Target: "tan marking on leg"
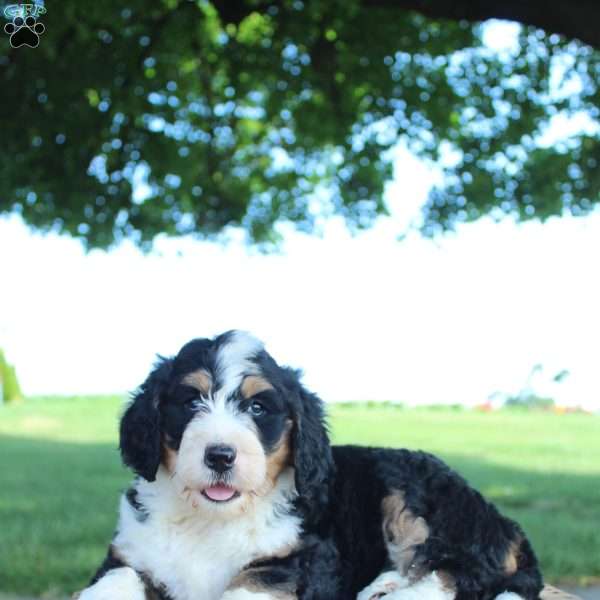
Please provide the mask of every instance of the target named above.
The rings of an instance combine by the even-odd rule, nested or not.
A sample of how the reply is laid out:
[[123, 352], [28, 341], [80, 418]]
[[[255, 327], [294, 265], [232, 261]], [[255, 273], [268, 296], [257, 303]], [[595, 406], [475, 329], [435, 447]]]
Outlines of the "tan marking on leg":
[[454, 577], [450, 573], [446, 571], [437, 571], [438, 577], [444, 589], [445, 590], [451, 592], [456, 593], [456, 581]]
[[519, 536], [510, 543], [506, 556], [504, 560], [504, 571], [506, 575], [511, 575], [515, 573], [518, 569], [518, 564], [520, 553], [520, 547], [523, 540], [521, 536]]
[[425, 542], [429, 535], [429, 528], [425, 520], [421, 517], [416, 517], [406, 506], [403, 492], [395, 491], [382, 499], [382, 506], [383, 520], [382, 524], [384, 537], [390, 558], [399, 572], [413, 580], [419, 579], [426, 573], [413, 565], [416, 546]]
[[160, 596], [158, 592], [152, 589], [149, 589], [147, 585], [146, 586], [146, 600], [163, 600], [161, 599], [165, 597], [161, 595]]
[[127, 561], [125, 558], [117, 548], [112, 544], [110, 544], [109, 549], [109, 553], [111, 557], [119, 561], [125, 566], [129, 566]]
[[255, 395], [263, 391], [274, 389], [270, 382], [261, 376], [251, 375], [245, 377], [240, 387], [241, 394], [246, 399], [250, 398]]
[[197, 389], [204, 397], [210, 393], [212, 386], [212, 377], [205, 369], [200, 369], [188, 374], [183, 378], [182, 383], [188, 385]]
[[279, 584], [275, 587], [269, 587], [261, 582], [261, 574], [268, 572], [269, 567], [258, 567], [244, 570], [232, 580], [226, 591], [232, 591], [238, 589], [243, 589], [252, 593], [259, 593], [268, 594], [274, 600], [297, 600], [295, 585], [292, 582]]
[[401, 575], [395, 570], [391, 571], [384, 571], [374, 580], [357, 594], [356, 600], [377, 600], [388, 595], [392, 594], [397, 591], [408, 587], [410, 583], [407, 578]]

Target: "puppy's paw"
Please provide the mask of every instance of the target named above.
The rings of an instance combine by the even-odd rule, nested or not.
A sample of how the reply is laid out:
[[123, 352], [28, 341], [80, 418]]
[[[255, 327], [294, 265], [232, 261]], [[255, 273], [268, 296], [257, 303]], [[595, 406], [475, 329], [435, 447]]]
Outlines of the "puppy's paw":
[[371, 585], [366, 588], [357, 596], [357, 600], [375, 600], [379, 599], [392, 600], [455, 600], [455, 590], [450, 587], [434, 572], [415, 582], [411, 582], [396, 572], [386, 572], [379, 576]]
[[284, 596], [275, 596], [263, 591], [252, 591], [242, 588], [238, 588], [231, 590], [227, 590], [222, 597], [221, 600], [273, 600], [276, 598], [281, 598]]
[[80, 600], [146, 600], [145, 585], [135, 571], [129, 567], [122, 567], [109, 571], [93, 585], [80, 592], [76, 597]]
[[361, 591], [357, 596], [357, 600], [377, 600], [390, 594], [400, 589], [405, 588], [409, 585], [409, 581], [399, 573], [396, 571], [387, 571], [378, 576], [372, 583]]

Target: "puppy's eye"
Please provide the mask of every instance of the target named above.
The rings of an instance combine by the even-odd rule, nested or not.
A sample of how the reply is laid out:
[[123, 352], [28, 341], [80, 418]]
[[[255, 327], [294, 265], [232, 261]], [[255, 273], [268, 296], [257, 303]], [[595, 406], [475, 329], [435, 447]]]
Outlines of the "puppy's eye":
[[248, 410], [252, 416], [257, 417], [264, 415], [266, 411], [264, 407], [261, 403], [257, 401], [253, 401], [250, 405], [248, 409]]
[[191, 396], [185, 400], [184, 405], [186, 408], [193, 409], [200, 407], [204, 402], [201, 396]]

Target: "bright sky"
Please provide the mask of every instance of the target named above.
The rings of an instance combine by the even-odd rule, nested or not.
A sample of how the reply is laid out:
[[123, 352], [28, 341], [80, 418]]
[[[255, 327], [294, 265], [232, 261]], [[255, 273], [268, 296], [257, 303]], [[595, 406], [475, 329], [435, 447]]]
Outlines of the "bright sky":
[[[397, 239], [417, 213], [436, 174], [404, 151], [397, 150], [395, 178], [385, 193], [393, 214], [354, 239], [337, 220], [328, 224], [321, 239], [289, 232], [280, 255], [259, 255], [236, 241], [226, 247], [186, 239], [158, 241], [157, 250], [147, 257], [127, 243], [108, 253], [94, 251], [86, 255], [78, 242], [66, 237], [32, 235], [17, 217], [0, 219], [0, 259], [2, 279], [0, 298], [0, 347], [4, 348], [27, 394], [111, 393], [131, 390], [143, 381], [157, 353], [171, 355], [190, 338], [212, 335], [231, 328], [245, 328], [263, 339], [277, 361], [304, 369], [306, 383], [326, 400], [395, 400], [410, 403], [480, 403], [496, 392], [515, 393], [524, 387], [535, 364], [544, 366], [533, 382], [536, 391], [553, 395], [560, 403], [600, 410], [600, 288], [597, 265], [600, 254], [600, 211], [588, 217], [552, 219], [545, 224], [482, 221], [462, 226], [456, 234], [431, 242], [412, 232], [402, 242]], [[570, 372], [560, 385], [550, 379], [563, 368]]]
[[[130, 391], [144, 379], [156, 353], [170, 355], [195, 336], [209, 336], [231, 328], [244, 328], [261, 337], [277, 360], [304, 369], [307, 383], [327, 400], [397, 400], [412, 403], [437, 402], [479, 403], [495, 392], [516, 392], [524, 386], [532, 367], [540, 362], [544, 368], [536, 383], [564, 403], [600, 408], [600, 372], [597, 361], [600, 342], [600, 294], [597, 260], [600, 255], [600, 213], [581, 219], [554, 219], [545, 224], [483, 221], [461, 227], [457, 234], [434, 242], [412, 234], [399, 243], [397, 235], [417, 212], [433, 176], [422, 164], [400, 151], [395, 180], [388, 188], [388, 201], [394, 209], [392, 217], [380, 221], [375, 228], [353, 239], [339, 222], [330, 223], [321, 239], [290, 233], [280, 255], [262, 256], [235, 242], [226, 247], [189, 240], [162, 240], [154, 254], [146, 256], [127, 244], [109, 253], [94, 251], [86, 255], [77, 241], [65, 237], [33, 235], [17, 218], [0, 220], [0, 256], [4, 291], [0, 296], [0, 344], [15, 364], [26, 394]], [[562, 384], [544, 384], [563, 368], [571, 372]]]

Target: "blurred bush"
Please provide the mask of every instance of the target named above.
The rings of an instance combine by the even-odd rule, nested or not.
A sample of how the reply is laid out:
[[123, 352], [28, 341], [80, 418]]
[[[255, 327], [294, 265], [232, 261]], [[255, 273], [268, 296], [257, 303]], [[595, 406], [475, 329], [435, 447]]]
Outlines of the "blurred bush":
[[555, 407], [555, 401], [551, 398], [539, 396], [535, 394], [520, 394], [515, 396], [509, 396], [505, 402], [505, 406], [510, 407], [518, 407], [532, 409], [530, 408], [541, 409], [549, 409]]
[[17, 377], [15, 368], [7, 362], [2, 350], [0, 350], [0, 398], [5, 402], [15, 402], [23, 399], [23, 395]]

